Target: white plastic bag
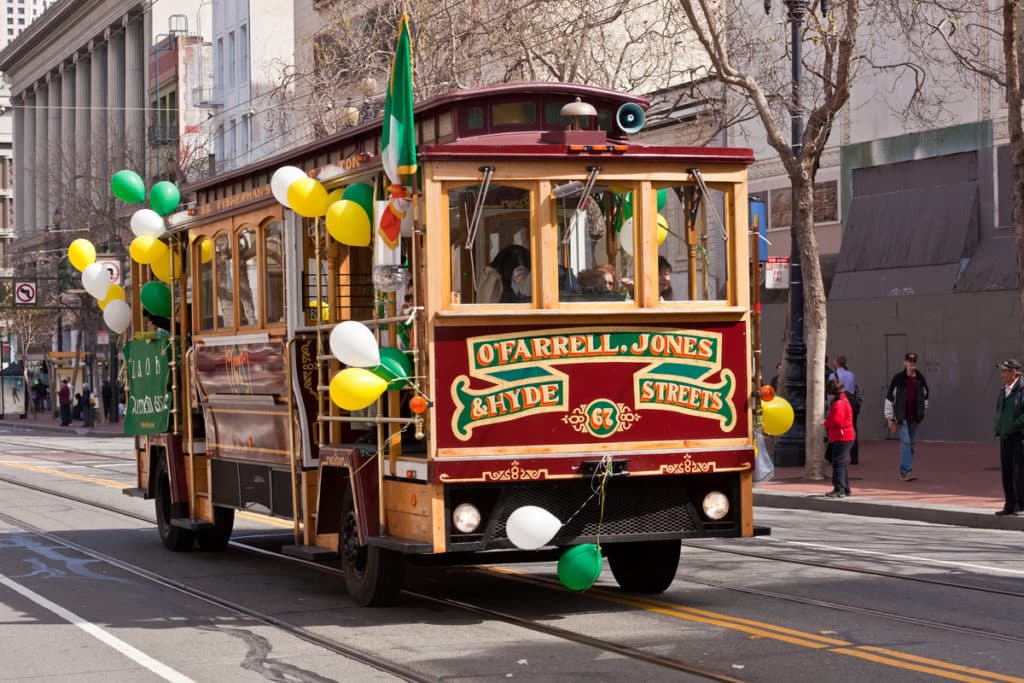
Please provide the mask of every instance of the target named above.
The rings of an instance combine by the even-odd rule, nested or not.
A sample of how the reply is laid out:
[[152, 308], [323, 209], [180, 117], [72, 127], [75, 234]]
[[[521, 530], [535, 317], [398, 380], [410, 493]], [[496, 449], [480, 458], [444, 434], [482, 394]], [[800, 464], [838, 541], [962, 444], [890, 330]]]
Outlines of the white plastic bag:
[[760, 430], [755, 430], [755, 460], [753, 478], [753, 482], [758, 483], [770, 480], [774, 474], [774, 466], [763, 435]]

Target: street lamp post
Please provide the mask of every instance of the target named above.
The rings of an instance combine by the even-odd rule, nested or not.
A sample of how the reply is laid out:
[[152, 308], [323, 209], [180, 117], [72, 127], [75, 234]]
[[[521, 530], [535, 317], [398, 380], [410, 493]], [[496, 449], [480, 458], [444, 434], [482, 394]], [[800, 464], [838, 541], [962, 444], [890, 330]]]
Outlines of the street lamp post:
[[[775, 462], [781, 466], [801, 466], [805, 463], [807, 366], [806, 361], [807, 350], [804, 332], [804, 303], [802, 273], [796, 230], [797, 226], [798, 204], [795, 187], [791, 191], [789, 333], [785, 352], [786, 364], [786, 375], [784, 383], [786, 394], [794, 409], [794, 425], [776, 441]], [[794, 156], [798, 158], [802, 151], [802, 140], [804, 132], [804, 114], [801, 98], [802, 54], [802, 30], [812, 0], [783, 0], [791, 30], [792, 105], [790, 110], [791, 118], [791, 146]], [[821, 0], [820, 5], [823, 16], [828, 14], [828, 0]], [[773, 0], [763, 0], [766, 14], [770, 13]]]

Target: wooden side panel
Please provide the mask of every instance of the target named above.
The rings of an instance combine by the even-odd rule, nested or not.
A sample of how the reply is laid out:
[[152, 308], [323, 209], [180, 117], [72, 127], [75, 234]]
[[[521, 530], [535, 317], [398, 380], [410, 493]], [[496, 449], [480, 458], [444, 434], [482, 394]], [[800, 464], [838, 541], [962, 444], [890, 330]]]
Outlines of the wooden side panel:
[[388, 535], [400, 538], [430, 542], [432, 533], [430, 489], [428, 485], [387, 480], [384, 482], [385, 504]]
[[753, 477], [753, 473], [751, 469], [740, 473], [740, 507], [742, 523], [741, 532], [741, 536], [746, 537], [750, 537], [754, 535], [753, 515], [753, 495], [752, 491]]

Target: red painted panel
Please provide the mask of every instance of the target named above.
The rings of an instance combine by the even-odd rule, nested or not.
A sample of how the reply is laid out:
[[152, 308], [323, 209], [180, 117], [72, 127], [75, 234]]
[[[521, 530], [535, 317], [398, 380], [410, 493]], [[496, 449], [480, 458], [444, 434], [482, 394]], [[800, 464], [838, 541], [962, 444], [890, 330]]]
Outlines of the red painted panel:
[[750, 392], [748, 342], [743, 322], [694, 326], [608, 326], [584, 328], [470, 327], [437, 328], [435, 369], [439, 388], [435, 395], [439, 448], [479, 447], [507, 447], [560, 444], [588, 447], [628, 442], [746, 438]]

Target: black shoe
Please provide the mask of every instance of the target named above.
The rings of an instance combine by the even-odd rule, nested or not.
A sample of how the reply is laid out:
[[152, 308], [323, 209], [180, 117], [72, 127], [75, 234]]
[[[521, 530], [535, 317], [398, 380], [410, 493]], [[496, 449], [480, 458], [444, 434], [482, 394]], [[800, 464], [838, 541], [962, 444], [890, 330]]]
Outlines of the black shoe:
[[834, 490], [830, 492], [825, 494], [825, 497], [832, 498], [841, 498], [845, 497], [845, 493], [840, 490]]
[[1002, 509], [995, 512], [995, 515], [1000, 516], [1011, 516], [1019, 514], [1009, 510]]
[[845, 497], [849, 497], [852, 495], [851, 492], [852, 491], [846, 490], [844, 493]]

